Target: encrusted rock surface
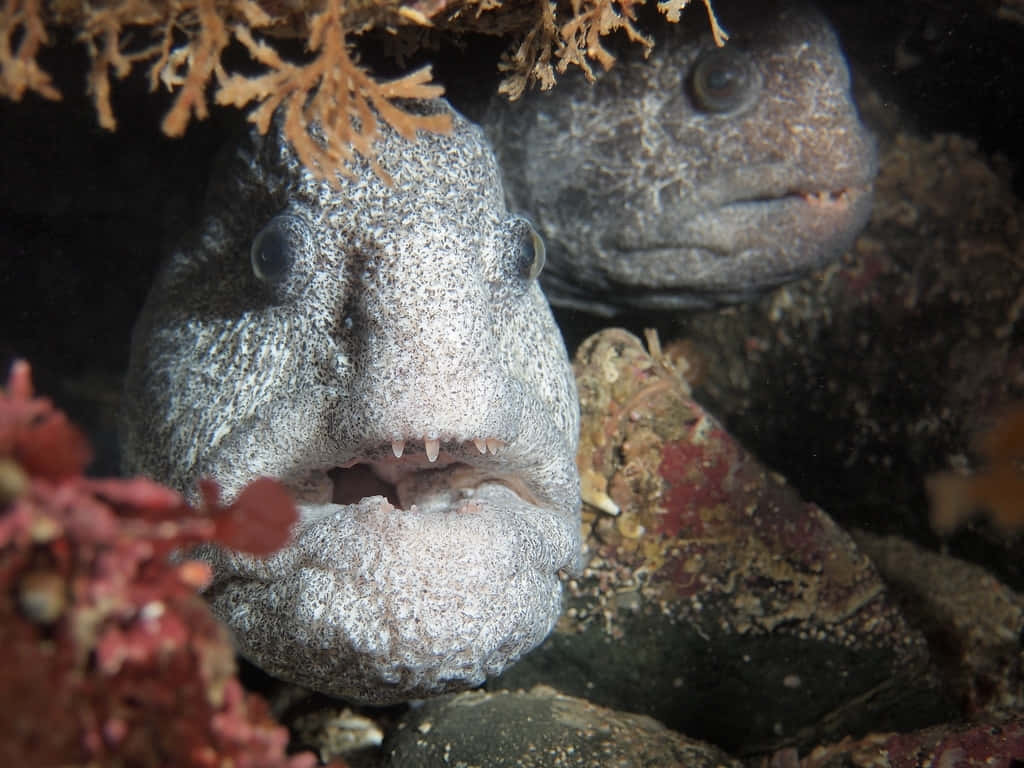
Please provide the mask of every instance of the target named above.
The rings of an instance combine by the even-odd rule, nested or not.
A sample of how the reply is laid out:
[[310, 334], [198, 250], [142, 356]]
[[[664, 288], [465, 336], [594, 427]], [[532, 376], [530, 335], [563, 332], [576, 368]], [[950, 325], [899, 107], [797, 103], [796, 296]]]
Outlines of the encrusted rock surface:
[[[1006, 404], [1024, 399], [1024, 248], [1022, 206], [1010, 186], [1009, 171], [1000, 161], [987, 159], [971, 141], [947, 134], [925, 139], [899, 133], [884, 148], [873, 217], [849, 257], [816, 277], [784, 287], [756, 303], [725, 311], [678, 318], [676, 332], [686, 339], [686, 353], [699, 362], [700, 376], [693, 386], [699, 399], [720, 416], [744, 444], [842, 522], [933, 542], [925, 513], [924, 477], [938, 469], [968, 467], [970, 439]], [[983, 530], [954, 540], [954, 551], [984, 559], [1015, 587], [1024, 584], [1020, 542]]]
[[579, 462], [587, 502], [584, 524], [589, 561], [581, 577], [568, 581], [568, 609], [552, 638], [500, 679], [501, 686], [524, 687], [540, 680], [607, 706], [650, 714], [678, 730], [738, 752], [762, 751], [783, 744], [809, 744], [875, 727], [912, 727], [940, 720], [950, 709], [935, 693], [923, 637], [904, 621], [871, 563], [819, 507], [804, 502], [782, 478], [766, 470], [690, 397], [686, 382], [655, 343], [650, 355], [636, 336], [611, 328], [583, 342], [575, 362], [583, 419]]
[[797, 764], [794, 755], [776, 755], [772, 761], [772, 766], [790, 766], [802, 768], [884, 768], [890, 766], [933, 766], [941, 768], [1011, 768], [1019, 764], [1024, 751], [1024, 721], [1019, 717], [1008, 721], [962, 725], [944, 725], [904, 734], [898, 733], [875, 733], [860, 739], [845, 739], [840, 743], [816, 748]]

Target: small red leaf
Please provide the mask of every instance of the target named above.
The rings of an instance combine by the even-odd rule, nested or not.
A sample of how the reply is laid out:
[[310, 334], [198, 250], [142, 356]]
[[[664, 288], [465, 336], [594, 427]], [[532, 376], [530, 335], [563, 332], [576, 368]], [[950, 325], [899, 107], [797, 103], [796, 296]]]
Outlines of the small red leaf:
[[[274, 552], [287, 542], [291, 527], [297, 519], [297, 512], [292, 498], [288, 490], [276, 480], [264, 477], [256, 479], [241, 492], [233, 504], [223, 510], [216, 519], [218, 541], [230, 548], [262, 556]], [[207, 493], [200, 487], [205, 498]]]

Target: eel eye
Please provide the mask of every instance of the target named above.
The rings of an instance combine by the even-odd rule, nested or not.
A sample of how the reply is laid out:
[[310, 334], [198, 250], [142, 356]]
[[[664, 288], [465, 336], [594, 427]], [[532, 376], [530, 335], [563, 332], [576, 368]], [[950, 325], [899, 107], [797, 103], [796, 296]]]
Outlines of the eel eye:
[[276, 285], [286, 281], [298, 254], [306, 232], [305, 224], [295, 215], [281, 214], [270, 220], [253, 240], [250, 251], [251, 264], [255, 276], [261, 281], [269, 285]]
[[527, 221], [523, 219], [518, 239], [515, 246], [516, 250], [515, 258], [519, 273], [527, 280], [533, 280], [537, 278], [545, 265], [546, 255], [544, 243], [536, 229]]
[[732, 111], [744, 103], [754, 84], [755, 79], [749, 57], [741, 51], [733, 47], [726, 46], [722, 48], [713, 48], [701, 54], [694, 66], [691, 84], [693, 97], [697, 107], [709, 113], [720, 113]]

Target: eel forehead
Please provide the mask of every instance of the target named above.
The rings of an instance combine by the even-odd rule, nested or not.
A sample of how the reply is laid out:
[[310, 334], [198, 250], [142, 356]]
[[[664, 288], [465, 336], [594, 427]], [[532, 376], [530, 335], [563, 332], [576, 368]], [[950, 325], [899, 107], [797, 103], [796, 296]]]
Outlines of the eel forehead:
[[[714, 110], [700, 100], [698, 74], [716, 52], [712, 41], [694, 24], [662, 25], [655, 31], [656, 48], [648, 61], [631, 49], [593, 85], [568, 77], [549, 93], [534, 93], [514, 105], [493, 101], [482, 121], [500, 156], [511, 206], [528, 210], [547, 239], [550, 268], [543, 279], [552, 302], [613, 311], [622, 305], [708, 305], [801, 275], [840, 253], [866, 222], [877, 163], [874, 141], [860, 122], [850, 94], [849, 72], [834, 32], [819, 11], [798, 2], [756, 3], [721, 0], [714, 7], [732, 36], [725, 51], [743, 85], [735, 103]], [[838, 204], [825, 209], [773, 204], [782, 200], [810, 203], [832, 200]]]
[[557, 571], [575, 564], [579, 551], [579, 483], [574, 461], [579, 421], [575, 383], [560, 335], [530, 267], [537, 237], [527, 221], [506, 211], [496, 160], [481, 131], [440, 101], [420, 103], [419, 109], [452, 112], [453, 132], [408, 142], [386, 127], [375, 149], [393, 184], [385, 184], [366, 162], [330, 185], [308, 174], [275, 126], [266, 137], [254, 134], [233, 153], [212, 183], [203, 226], [174, 252], [152, 289], [135, 331], [122, 426], [126, 471], [146, 473], [192, 495], [199, 476], [212, 475], [230, 497], [260, 474], [283, 479], [301, 502], [303, 517], [290, 544], [273, 558], [257, 559], [207, 546], [198, 553], [215, 567], [210, 603], [235, 632], [241, 651], [273, 674], [329, 693], [380, 703], [478, 684], [538, 644], [553, 626], [561, 604]]

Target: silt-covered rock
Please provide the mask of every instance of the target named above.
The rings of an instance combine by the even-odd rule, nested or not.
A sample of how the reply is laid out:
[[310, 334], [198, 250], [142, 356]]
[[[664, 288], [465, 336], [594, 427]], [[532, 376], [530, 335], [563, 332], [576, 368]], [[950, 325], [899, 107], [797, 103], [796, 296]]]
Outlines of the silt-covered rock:
[[674, 733], [650, 717], [605, 709], [584, 700], [566, 696], [542, 685], [528, 691], [470, 692], [431, 701], [405, 716], [389, 745], [389, 765], [393, 768], [426, 768], [456, 765], [485, 765], [494, 768], [547, 768], [551, 766], [582, 768], [599, 765], [644, 766], [651, 768], [740, 768], [741, 764], [713, 746]]

